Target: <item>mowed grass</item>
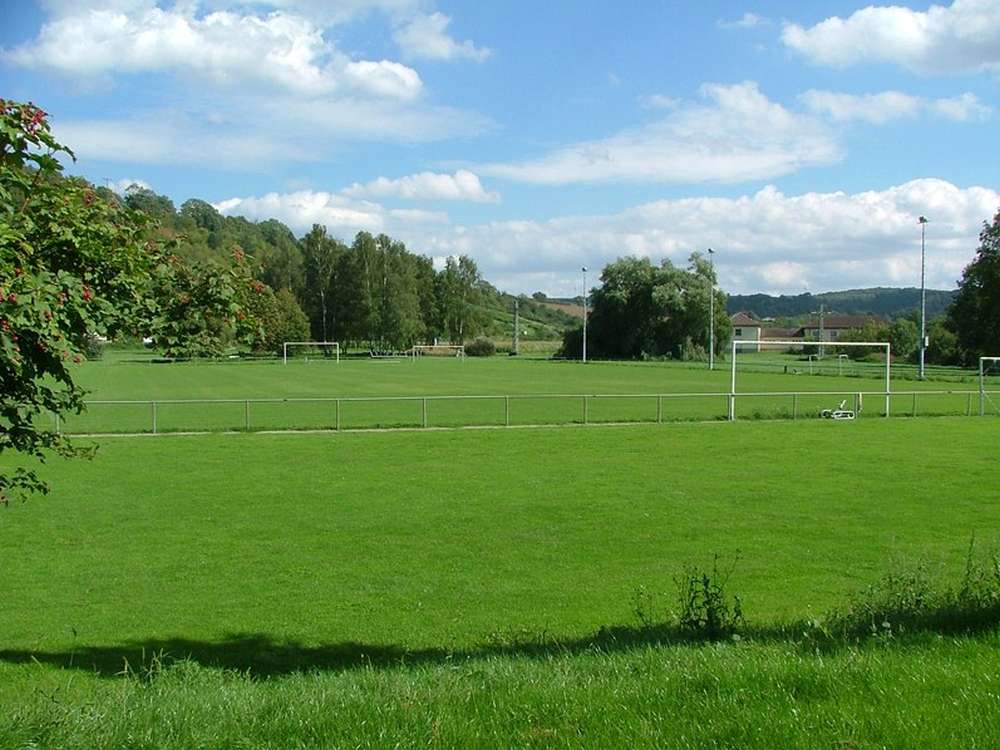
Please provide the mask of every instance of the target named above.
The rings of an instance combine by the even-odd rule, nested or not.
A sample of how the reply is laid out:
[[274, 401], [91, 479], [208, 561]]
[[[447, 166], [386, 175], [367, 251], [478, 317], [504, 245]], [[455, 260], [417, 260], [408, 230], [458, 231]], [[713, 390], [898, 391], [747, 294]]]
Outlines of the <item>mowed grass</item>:
[[[155, 406], [157, 431], [313, 429], [524, 424], [555, 424], [593, 422], [643, 422], [723, 419], [727, 413], [730, 375], [725, 363], [711, 373], [705, 366], [686, 363], [581, 363], [499, 357], [483, 359], [426, 358], [415, 362], [406, 360], [293, 361], [153, 363], [118, 355], [83, 365], [75, 372], [78, 382], [90, 392], [90, 400], [161, 401]], [[761, 393], [832, 391], [843, 395], [748, 395], [737, 400], [738, 418], [811, 418], [845, 398], [854, 409], [854, 393], [885, 390], [878, 366], [862, 370], [858, 376], [822, 375], [794, 374], [794, 360], [789, 371], [759, 369], [776, 361], [773, 357], [744, 355], [747, 367], [739, 373], [738, 392]], [[94, 404], [81, 416], [74, 416], [60, 426], [73, 432], [145, 432], [153, 430], [152, 404]], [[957, 415], [978, 412], [978, 396], [960, 393], [893, 396], [891, 412], [898, 415]], [[899, 390], [975, 390], [975, 383], [901, 380], [892, 387]], [[861, 416], [877, 416], [884, 410], [884, 398], [870, 395], [862, 402]], [[232, 403], [162, 403], [169, 400], [230, 399]], [[461, 395], [462, 401], [441, 398]]]
[[[94, 461], [54, 461], [44, 468], [54, 492], [0, 513], [5, 574], [0, 585], [0, 747], [382, 746], [645, 746], [649, 747], [996, 746], [1000, 648], [996, 635], [851, 647], [820, 655], [790, 642], [755, 641], [717, 646], [650, 646], [594, 636], [603, 625], [626, 634], [637, 625], [631, 598], [639, 585], [654, 593], [663, 612], [674, 607], [672, 578], [688, 563], [709, 564], [714, 553], [740, 558], [730, 586], [743, 600], [748, 621], [766, 630], [820, 616], [903, 558], [959, 570], [971, 535], [989, 549], [1000, 536], [1000, 491], [996, 483], [995, 420], [939, 419], [845, 423], [797, 422], [433, 432], [106, 438]], [[128, 662], [140, 678], [113, 678]]]

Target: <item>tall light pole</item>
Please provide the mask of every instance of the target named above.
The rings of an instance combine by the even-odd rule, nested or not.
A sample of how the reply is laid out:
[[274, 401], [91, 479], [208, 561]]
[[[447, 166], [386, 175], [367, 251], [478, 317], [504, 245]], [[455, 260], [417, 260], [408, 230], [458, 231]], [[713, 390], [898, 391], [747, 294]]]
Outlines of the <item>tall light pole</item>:
[[584, 310], [583, 324], [582, 360], [584, 364], [587, 362], [587, 323], [588, 311], [587, 288], [587, 268], [582, 266], [583, 280], [583, 312]]
[[519, 300], [515, 296], [514, 303], [514, 316], [513, 347], [513, 354], [518, 356], [519, 352]]
[[714, 370], [714, 289], [715, 285], [714, 268], [714, 249], [708, 248], [710, 264], [710, 305], [709, 328], [709, 366], [710, 370]]
[[925, 376], [925, 352], [927, 344], [926, 331], [925, 277], [925, 229], [928, 219], [921, 215], [918, 219], [921, 229], [921, 312], [920, 335], [919, 358], [919, 377], [922, 381]]

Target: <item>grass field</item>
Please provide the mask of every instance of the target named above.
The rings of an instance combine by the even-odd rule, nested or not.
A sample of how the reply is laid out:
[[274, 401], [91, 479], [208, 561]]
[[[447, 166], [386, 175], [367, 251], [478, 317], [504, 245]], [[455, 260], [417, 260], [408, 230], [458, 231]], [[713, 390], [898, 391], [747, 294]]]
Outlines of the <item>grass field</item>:
[[[717, 424], [456, 432], [107, 438], [94, 461], [52, 462], [46, 469], [54, 493], [0, 513], [0, 549], [4, 549], [0, 642], [0, 746], [119, 747], [451, 746], [842, 747], [988, 747], [1000, 744], [1000, 642], [995, 631], [956, 638], [918, 636], [817, 652], [799, 642], [796, 633], [902, 559], [958, 570], [972, 535], [988, 550], [1000, 537], [1000, 492], [995, 481], [995, 420], [939, 419]], [[644, 643], [632, 608], [638, 586], [650, 591], [663, 614], [674, 607], [673, 578], [687, 563], [708, 564], [713, 553], [740, 558], [730, 586], [743, 600], [751, 634], [741, 643], [709, 646]], [[139, 676], [117, 678], [127, 660]]]
[[[435, 426], [708, 420], [725, 418], [728, 408], [729, 372], [724, 362], [715, 372], [687, 363], [581, 363], [499, 357], [488, 359], [361, 360], [294, 362], [202, 362], [157, 364], [135, 359], [124, 353], [79, 367], [78, 381], [91, 392], [91, 401], [162, 401], [155, 406], [157, 431], [309, 429], [403, 427]], [[846, 399], [853, 408], [855, 392], [884, 392], [884, 382], [878, 365], [861, 369], [856, 377], [850, 364], [839, 377], [835, 361], [827, 366], [828, 375], [810, 375], [801, 361], [744, 355], [738, 380], [738, 392], [769, 394], [738, 398], [738, 418], [810, 418]], [[74, 432], [151, 432], [154, 408], [150, 403], [94, 404], [84, 416], [72, 418], [61, 427]], [[890, 411], [898, 415], [958, 415], [978, 412], [978, 395], [965, 393], [894, 395]], [[976, 390], [975, 381], [956, 382], [953, 372], [949, 381], [898, 380], [893, 389], [908, 391]], [[878, 416], [884, 408], [884, 399], [871, 395], [863, 401], [862, 416]], [[842, 395], [775, 396], [770, 393], [827, 391]], [[230, 403], [161, 403], [177, 400], [230, 399]], [[462, 401], [441, 398], [461, 395]]]

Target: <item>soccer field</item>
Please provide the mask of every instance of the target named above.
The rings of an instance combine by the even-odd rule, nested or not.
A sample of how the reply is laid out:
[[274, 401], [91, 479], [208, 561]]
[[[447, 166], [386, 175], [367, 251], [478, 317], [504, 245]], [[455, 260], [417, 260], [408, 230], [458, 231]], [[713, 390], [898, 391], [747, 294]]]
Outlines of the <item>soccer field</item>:
[[[76, 372], [79, 381], [91, 394], [87, 413], [64, 422], [60, 428], [76, 432], [150, 432], [191, 431], [483, 426], [619, 422], [706, 421], [726, 418], [729, 406], [730, 372], [725, 362], [711, 372], [703, 365], [684, 363], [589, 363], [508, 358], [392, 360], [292, 361], [154, 363], [119, 355], [81, 366]], [[782, 358], [741, 356], [736, 390], [747, 395], [736, 399], [737, 418], [812, 418], [844, 401], [866, 418], [884, 413], [884, 373], [877, 364], [862, 366], [832, 361], [824, 366]], [[943, 380], [898, 379], [892, 386], [891, 412], [896, 415], [963, 415], [979, 412], [976, 381], [958, 372]], [[826, 374], [808, 374], [811, 367]]]
[[[796, 633], [903, 560], [959, 573], [970, 538], [990, 550], [1000, 535], [1000, 494], [995, 483], [995, 420], [958, 419], [787, 422], [524, 430], [105, 438], [94, 461], [54, 461], [43, 468], [54, 492], [0, 512], [0, 541], [5, 563], [0, 631], [0, 746], [120, 747], [227, 747], [241, 744], [497, 746], [581, 745], [697, 746], [723, 738], [722, 747], [807, 747], [856, 739], [860, 748], [884, 737], [906, 746], [932, 737], [941, 745], [992, 744], [1000, 730], [987, 721], [991, 700], [973, 688], [1000, 668], [995, 634], [944, 643], [908, 640], [816, 655], [795, 645]], [[632, 645], [637, 590], [652, 594], [655, 615], [666, 618], [676, 606], [674, 578], [687, 564], [709, 565], [716, 552], [737, 565], [730, 583], [752, 627], [791, 635], [723, 647]], [[928, 705], [943, 688], [971, 696], [953, 711], [957, 725]], [[778, 714], [766, 729], [753, 723], [771, 710]], [[118, 678], [127, 663], [138, 678]]]

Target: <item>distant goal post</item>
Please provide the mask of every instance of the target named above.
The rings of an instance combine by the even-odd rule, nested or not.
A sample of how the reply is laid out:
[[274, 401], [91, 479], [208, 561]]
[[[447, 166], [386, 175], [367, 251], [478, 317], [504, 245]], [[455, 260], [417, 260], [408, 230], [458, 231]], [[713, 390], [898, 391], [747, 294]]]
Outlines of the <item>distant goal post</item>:
[[419, 357], [435, 356], [436, 357], [453, 357], [465, 360], [465, 349], [464, 345], [414, 345], [410, 350], [410, 355], [414, 360]]
[[[737, 356], [741, 347], [747, 345], [753, 345], [757, 347], [764, 346], [779, 346], [789, 348], [797, 348], [807, 345], [815, 344], [815, 342], [761, 339], [750, 340], [742, 339], [732, 339], [731, 366], [731, 387], [729, 397], [729, 421], [735, 421], [736, 416], [737, 382]], [[891, 344], [887, 342], [827, 342], [830, 347], [864, 347], [885, 349], [885, 373], [884, 377], [885, 391], [885, 417], [890, 417], [891, 401]]]
[[292, 341], [288, 342], [283, 342], [283, 352], [282, 354], [283, 364], [287, 364], [289, 355], [289, 350], [297, 347], [304, 348], [332, 349], [334, 353], [336, 362], [339, 363], [340, 359], [340, 347], [339, 342], [321, 341]]
[[988, 373], [987, 364], [992, 366], [1000, 362], [1000, 356], [983, 356], [979, 358], [978, 376], [979, 374], [979, 416], [985, 416], [985, 410], [987, 399], [992, 403], [992, 399], [989, 392], [986, 387], [986, 378]]

